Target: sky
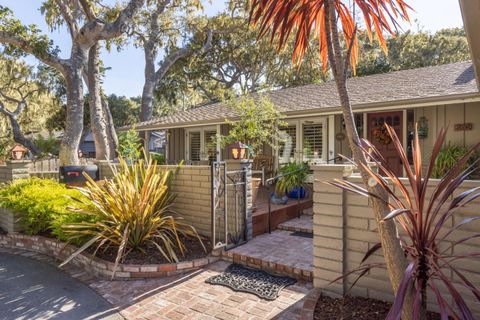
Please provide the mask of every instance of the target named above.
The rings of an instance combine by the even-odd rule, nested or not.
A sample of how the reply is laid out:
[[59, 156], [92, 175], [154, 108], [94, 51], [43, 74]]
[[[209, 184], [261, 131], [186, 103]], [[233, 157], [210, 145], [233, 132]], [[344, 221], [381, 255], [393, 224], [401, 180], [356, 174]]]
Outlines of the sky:
[[[101, 56], [106, 67], [110, 67], [106, 74], [106, 78], [104, 82], [104, 89], [107, 94], [123, 95], [129, 97], [141, 95], [143, 83], [143, 75], [144, 63], [142, 51], [131, 46], [119, 52], [114, 49], [110, 52], [103, 51]], [[419, 28], [433, 32], [444, 28], [457, 27], [463, 26], [458, 0], [410, 0], [406, 2], [416, 11], [411, 14], [412, 24], [403, 24], [403, 30], [411, 29], [415, 31]], [[13, 11], [15, 16], [25, 24], [35, 24], [50, 37], [61, 50], [61, 57], [68, 57], [71, 44], [67, 30], [62, 30], [50, 32], [39, 9], [41, 5], [42, 0], [0, 0], [0, 5], [8, 7]], [[205, 1], [204, 7], [206, 15], [213, 15], [223, 10], [225, 5], [223, 0], [213, 0], [209, 2]], [[34, 58], [27, 58], [28, 62], [35, 63]], [[114, 2], [108, 0], [105, 2]]]

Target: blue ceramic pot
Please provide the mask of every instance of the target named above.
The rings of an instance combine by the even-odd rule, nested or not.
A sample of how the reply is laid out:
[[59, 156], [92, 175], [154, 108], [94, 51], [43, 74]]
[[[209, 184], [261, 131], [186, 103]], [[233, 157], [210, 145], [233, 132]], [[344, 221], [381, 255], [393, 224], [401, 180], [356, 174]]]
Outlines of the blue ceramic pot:
[[306, 194], [305, 188], [301, 187], [299, 188], [297, 187], [293, 189], [288, 193], [288, 197], [291, 198], [297, 199], [299, 196], [301, 199], [305, 198]]

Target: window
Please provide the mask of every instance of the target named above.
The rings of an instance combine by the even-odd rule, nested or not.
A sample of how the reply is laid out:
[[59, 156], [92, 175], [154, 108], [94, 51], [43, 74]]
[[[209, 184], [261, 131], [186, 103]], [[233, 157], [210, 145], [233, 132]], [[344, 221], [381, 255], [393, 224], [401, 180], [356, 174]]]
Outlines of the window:
[[304, 123], [302, 128], [303, 140], [303, 161], [315, 162], [319, 162], [324, 159], [324, 123]]
[[189, 160], [194, 161], [200, 161], [201, 145], [201, 132], [199, 131], [192, 131], [188, 133], [189, 139]]
[[217, 157], [217, 134], [216, 130], [208, 130], [204, 131], [204, 149], [206, 154], [205, 158], [209, 157], [208, 158], [209, 161], [216, 161]]
[[280, 142], [279, 150], [278, 155], [279, 153], [279, 163], [282, 164], [295, 161], [296, 143], [297, 138], [296, 131], [296, 125], [291, 125], [282, 129], [282, 135], [283, 141]]

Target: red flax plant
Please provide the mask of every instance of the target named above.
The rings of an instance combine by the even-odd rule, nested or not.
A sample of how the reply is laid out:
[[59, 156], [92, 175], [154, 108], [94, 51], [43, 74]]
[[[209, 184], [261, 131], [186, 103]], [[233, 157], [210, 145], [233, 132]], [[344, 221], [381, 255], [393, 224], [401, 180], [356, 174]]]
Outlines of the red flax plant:
[[[480, 257], [480, 251], [467, 254], [453, 254], [453, 248], [472, 239], [480, 237], [480, 233], [474, 233], [468, 236], [451, 237], [460, 228], [480, 218], [476, 217], [466, 218], [450, 228], [446, 224], [460, 209], [480, 197], [480, 186], [455, 194], [456, 189], [478, 168], [479, 159], [464, 169], [469, 160], [480, 147], [480, 143], [471, 148], [438, 182], [432, 190], [428, 190], [436, 160], [445, 140], [446, 130], [442, 129], [439, 133], [427, 169], [423, 170], [422, 154], [417, 132], [413, 144], [413, 169], [399, 139], [392, 127], [386, 126], [398, 156], [402, 161], [406, 175], [406, 179], [400, 179], [388, 165], [374, 145], [364, 140], [364, 150], [378, 167], [382, 174], [361, 163], [356, 163], [369, 173], [371, 182], [380, 186], [390, 196], [386, 202], [391, 212], [382, 220], [387, 221], [395, 220], [404, 232], [405, 236], [401, 240], [408, 262], [402, 281], [387, 319], [399, 320], [408, 287], [414, 287], [413, 319], [424, 318], [427, 304], [427, 287], [432, 290], [441, 315], [441, 319], [475, 319], [467, 304], [458, 289], [464, 288], [472, 292], [480, 303], [480, 292], [456, 266], [461, 259]], [[335, 180], [330, 184], [361, 195], [376, 197], [362, 187], [347, 181]], [[380, 243], [371, 248], [366, 254], [360, 267], [352, 272], [360, 272], [359, 277], [367, 273], [371, 268], [380, 266], [376, 264], [363, 264], [371, 255], [381, 247]], [[453, 282], [449, 276], [449, 272], [459, 279], [458, 283]], [[452, 297], [451, 301], [446, 297], [447, 293]], [[445, 293], [441, 287], [447, 288]]]
[[[260, 36], [264, 36], [270, 33], [272, 42], [276, 41], [279, 49], [286, 47], [287, 41], [291, 35], [295, 33], [295, 46], [293, 54], [293, 61], [300, 62], [309, 45], [311, 38], [317, 38], [320, 46], [320, 57], [325, 71], [330, 67], [336, 84], [349, 144], [356, 162], [363, 165], [359, 167], [363, 182], [371, 196], [371, 202], [375, 219], [378, 225], [378, 230], [389, 276], [394, 292], [399, 290], [407, 263], [398, 238], [394, 222], [390, 220], [383, 221], [384, 216], [390, 212], [389, 208], [382, 200], [388, 195], [379, 185], [369, 186], [368, 181], [370, 176], [368, 171], [363, 168], [368, 163], [364, 153], [360, 147], [360, 140], [355, 124], [347, 87], [347, 72], [350, 66], [355, 72], [355, 67], [358, 57], [358, 45], [357, 32], [359, 27], [356, 23], [356, 12], [363, 20], [362, 26], [371, 38], [375, 35], [385, 52], [387, 48], [384, 33], [393, 35], [397, 29], [399, 20], [409, 21], [408, 11], [411, 9], [404, 0], [251, 0], [250, 18], [252, 23], [259, 26]], [[404, 303], [403, 320], [411, 319], [414, 295], [413, 289], [409, 287]], [[344, 47], [342, 43], [340, 33], [343, 33]], [[349, 7], [350, 2], [353, 6]]]

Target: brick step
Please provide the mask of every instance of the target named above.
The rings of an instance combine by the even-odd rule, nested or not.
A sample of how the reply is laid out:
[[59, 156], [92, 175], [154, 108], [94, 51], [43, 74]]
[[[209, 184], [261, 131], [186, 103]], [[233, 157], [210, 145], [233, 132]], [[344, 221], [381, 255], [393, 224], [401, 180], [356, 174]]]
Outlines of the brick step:
[[312, 253], [313, 239], [306, 237], [293, 235], [292, 231], [277, 230], [269, 234], [263, 234], [238, 247], [223, 252], [222, 258], [227, 261], [244, 265], [249, 267], [263, 270], [271, 273], [288, 276], [298, 279], [311, 282], [313, 279], [313, 255]]
[[296, 232], [301, 232], [311, 234], [313, 234], [313, 217], [308, 215], [303, 215], [298, 218], [294, 218], [280, 224], [278, 227], [280, 230]]

